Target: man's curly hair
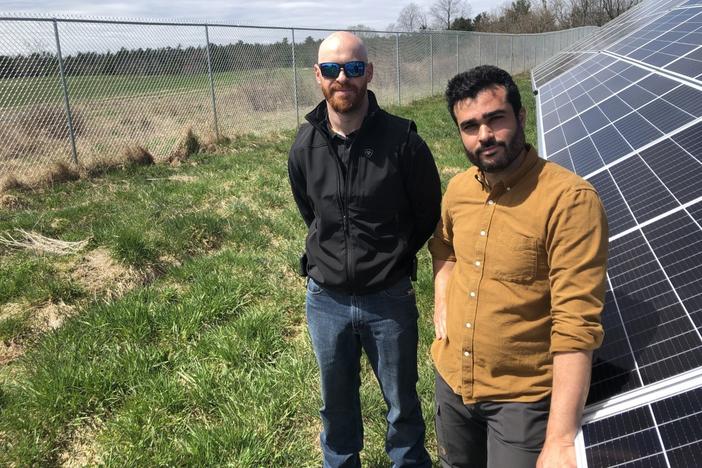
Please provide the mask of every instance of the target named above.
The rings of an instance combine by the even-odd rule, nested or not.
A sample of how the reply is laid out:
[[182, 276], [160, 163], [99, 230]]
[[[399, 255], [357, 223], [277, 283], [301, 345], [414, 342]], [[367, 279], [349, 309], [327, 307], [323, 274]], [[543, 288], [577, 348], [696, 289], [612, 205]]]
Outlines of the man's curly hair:
[[511, 105], [516, 117], [522, 108], [520, 92], [518, 88], [509, 73], [497, 67], [490, 65], [483, 65], [473, 68], [465, 72], [459, 73], [449, 80], [445, 94], [446, 99], [449, 111], [455, 123], [458, 123], [454, 111], [454, 107], [456, 103], [467, 98], [475, 98], [478, 93], [486, 89], [498, 86], [504, 86], [507, 92], [507, 100]]

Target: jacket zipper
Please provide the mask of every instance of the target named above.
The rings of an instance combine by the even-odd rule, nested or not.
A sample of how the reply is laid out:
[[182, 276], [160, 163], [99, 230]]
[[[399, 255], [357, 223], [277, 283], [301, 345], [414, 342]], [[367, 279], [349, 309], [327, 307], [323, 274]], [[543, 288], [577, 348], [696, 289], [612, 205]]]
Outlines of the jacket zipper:
[[[351, 273], [349, 249], [350, 251], [350, 238], [348, 214], [348, 199], [346, 194], [348, 193], [348, 175], [351, 163], [351, 158], [349, 158], [349, 167], [347, 167], [346, 174], [342, 177], [341, 163], [340, 158], [336, 149], [329, 138], [327, 138], [328, 147], [334, 155], [337, 169], [338, 181], [337, 188], [342, 219], [342, 227], [344, 232], [345, 250], [345, 272], [347, 277], [347, 281], [351, 284], [353, 290], [353, 281]], [[342, 181], [344, 185], [343, 190], [341, 186]]]
[[347, 275], [352, 291], [355, 291], [355, 285], [354, 270], [353, 272], [350, 252], [351, 248], [350, 228], [349, 215], [349, 200], [350, 196], [349, 179], [349, 175], [352, 169], [353, 161], [352, 152], [353, 142], [347, 151], [349, 151], [348, 166], [345, 175], [344, 187], [345, 191], [343, 203], [345, 207], [343, 214], [345, 228], [346, 252], [346, 263]]

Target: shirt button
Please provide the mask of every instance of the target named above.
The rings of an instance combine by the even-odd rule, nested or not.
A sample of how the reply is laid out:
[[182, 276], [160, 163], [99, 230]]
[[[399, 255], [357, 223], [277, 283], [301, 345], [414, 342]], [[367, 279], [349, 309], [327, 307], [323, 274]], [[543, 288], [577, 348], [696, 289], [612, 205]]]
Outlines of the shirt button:
[[464, 352], [464, 356], [468, 357], [470, 356], [470, 352], [466, 351]]
[[494, 203], [494, 200], [491, 199], [487, 201], [488, 205], [494, 205], [495, 201]]
[[471, 323], [466, 323], [465, 326], [467, 328], [471, 328], [472, 324], [471, 326]]
[[470, 297], [475, 297], [476, 295], [477, 294], [473, 291], [472, 291], [469, 293]]
[[479, 267], [481, 264], [481, 262], [479, 261], [475, 261], [475, 265]]
[[486, 235], [486, 231], [482, 230], [480, 232], [480, 236], [484, 236]]

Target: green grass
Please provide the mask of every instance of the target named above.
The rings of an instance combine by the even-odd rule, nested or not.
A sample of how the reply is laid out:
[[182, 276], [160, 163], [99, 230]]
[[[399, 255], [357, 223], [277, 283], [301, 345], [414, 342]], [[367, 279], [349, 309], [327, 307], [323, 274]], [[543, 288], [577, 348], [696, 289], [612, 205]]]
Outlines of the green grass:
[[[321, 460], [318, 448], [318, 376], [304, 321], [304, 281], [293, 273], [305, 240], [303, 224], [290, 195], [285, 163], [294, 132], [286, 132], [259, 139], [244, 136], [233, 143], [227, 156], [197, 155], [179, 167], [157, 166], [116, 171], [93, 180], [73, 182], [36, 193], [15, 193], [27, 207], [17, 212], [0, 211], [0, 232], [19, 227], [67, 240], [90, 239], [89, 249], [106, 248], [114, 259], [131, 269], [159, 272], [149, 284], [113, 298], [106, 289], [93, 298], [70, 275], [81, 257], [41, 256], [8, 250], [0, 250], [0, 304], [35, 304], [64, 301], [78, 310], [61, 328], [26, 341], [25, 356], [0, 368], [0, 464], [53, 466], [66, 462], [120, 466], [191, 465], [196, 466], [318, 466]], [[440, 98], [429, 98], [393, 111], [414, 120], [433, 151], [445, 185], [449, 176], [468, 166], [455, 127]], [[422, 250], [417, 288], [420, 317], [420, 393], [428, 426], [428, 448], [435, 453], [432, 419], [433, 377], [428, 349], [432, 339], [432, 282], [428, 254]], [[384, 450], [385, 406], [369, 366], [364, 364], [361, 390], [366, 434], [363, 466], [389, 466]], [[22, 342], [27, 331], [27, 313], [0, 319], [0, 340]], [[528, 79], [522, 78], [523, 96], [529, 107]], [[534, 141], [533, 127], [527, 139]]]

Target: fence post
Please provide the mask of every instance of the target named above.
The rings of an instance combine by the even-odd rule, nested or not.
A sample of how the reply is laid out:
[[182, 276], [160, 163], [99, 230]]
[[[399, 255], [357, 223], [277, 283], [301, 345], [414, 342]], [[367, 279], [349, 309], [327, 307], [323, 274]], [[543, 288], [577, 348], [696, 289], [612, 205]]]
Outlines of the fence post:
[[433, 34], [429, 33], [430, 58], [430, 72], [431, 92], [432, 97], [434, 94], [434, 67], [433, 44]]
[[459, 33], [456, 33], [456, 74], [460, 73], [459, 56]]
[[296, 113], [296, 123], [299, 128], [300, 123], [299, 114], [298, 89], [296, 63], [295, 35], [295, 29], [291, 27], [292, 49], [292, 60], [293, 76], [294, 98], [294, 102]]
[[396, 32], [395, 36], [396, 40], [396, 73], [397, 93], [397, 97], [398, 105], [401, 105], [401, 93], [400, 62], [400, 53], [399, 36], [399, 32]]
[[546, 60], [546, 34], [542, 34], [541, 37], [541, 63], [544, 63]]
[[531, 62], [530, 69], [535, 67], [538, 65], [537, 50], [537, 45], [538, 37], [534, 37], [533, 44], [533, 61]]
[[481, 35], [479, 34], [477, 34], [478, 42], [478, 65], [482, 65], [483, 64], [482, 57], [482, 50]]
[[214, 125], [216, 140], [220, 142], [220, 135], [218, 125], [218, 117], [217, 113], [215, 92], [214, 85], [212, 68], [210, 46], [209, 34], [208, 25], [205, 25], [206, 43], [208, 73], [210, 85], [212, 107], [213, 113]]
[[514, 74], [515, 73], [514, 66], [514, 35], [510, 35], [510, 74]]
[[62, 85], [65, 109], [72, 151], [72, 160], [75, 165], [78, 165], [77, 151], [75, 139], [75, 133], [73, 123], [68, 91], [60, 44], [58, 28], [56, 19], [53, 19], [55, 38], [60, 75]]

